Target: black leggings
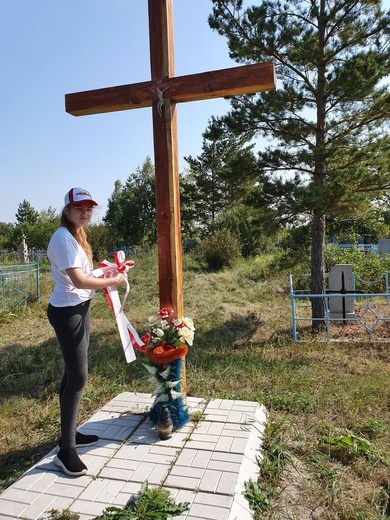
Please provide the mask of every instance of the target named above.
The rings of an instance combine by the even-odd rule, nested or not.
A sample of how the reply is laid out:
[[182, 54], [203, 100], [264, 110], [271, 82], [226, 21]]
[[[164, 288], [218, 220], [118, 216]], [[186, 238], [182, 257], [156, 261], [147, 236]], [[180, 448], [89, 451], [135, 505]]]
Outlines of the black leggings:
[[65, 307], [55, 307], [50, 304], [48, 305], [47, 314], [50, 323], [54, 328], [62, 353], [65, 365], [64, 373], [59, 392], [60, 403], [62, 448], [66, 449], [75, 447], [76, 422], [81, 396], [88, 377], [88, 351], [90, 328], [89, 300], [78, 305]]

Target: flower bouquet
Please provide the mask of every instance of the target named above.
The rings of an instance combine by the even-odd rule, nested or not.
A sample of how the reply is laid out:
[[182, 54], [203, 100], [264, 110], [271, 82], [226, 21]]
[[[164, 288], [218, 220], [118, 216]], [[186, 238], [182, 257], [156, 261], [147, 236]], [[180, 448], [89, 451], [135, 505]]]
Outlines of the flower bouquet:
[[168, 409], [175, 429], [189, 422], [189, 413], [183, 401], [183, 395], [181, 391], [181, 383], [183, 364], [183, 359], [188, 351], [188, 346], [192, 346], [195, 328], [192, 319], [187, 317], [172, 318], [173, 310], [166, 306], [155, 315], [150, 317], [146, 325], [147, 331], [141, 338], [144, 344], [138, 349], [144, 352], [148, 360], [148, 364], [144, 364], [150, 376], [149, 382], [156, 384], [156, 389], [152, 394], [155, 398], [154, 402], [149, 414], [150, 421], [153, 425], [157, 425], [164, 404]]

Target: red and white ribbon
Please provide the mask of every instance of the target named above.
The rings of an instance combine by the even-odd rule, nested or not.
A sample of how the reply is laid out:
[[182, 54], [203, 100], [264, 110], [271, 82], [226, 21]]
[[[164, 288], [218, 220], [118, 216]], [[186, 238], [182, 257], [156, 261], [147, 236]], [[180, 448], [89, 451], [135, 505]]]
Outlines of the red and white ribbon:
[[[122, 302], [120, 300], [118, 291], [116, 286], [110, 286], [105, 289], [106, 296], [109, 306], [114, 312], [125, 355], [126, 359], [128, 363], [136, 359], [134, 347], [138, 349], [143, 346], [143, 342], [139, 337], [136, 331], [123, 313], [123, 309], [129, 294], [129, 284], [126, 276], [125, 278], [126, 284], [126, 292]], [[134, 261], [126, 261], [124, 251], [117, 251], [114, 255], [114, 259], [115, 263], [109, 262], [105, 260], [99, 264], [99, 267], [92, 272], [93, 276], [107, 278], [120, 272], [126, 275], [128, 270], [134, 267]]]

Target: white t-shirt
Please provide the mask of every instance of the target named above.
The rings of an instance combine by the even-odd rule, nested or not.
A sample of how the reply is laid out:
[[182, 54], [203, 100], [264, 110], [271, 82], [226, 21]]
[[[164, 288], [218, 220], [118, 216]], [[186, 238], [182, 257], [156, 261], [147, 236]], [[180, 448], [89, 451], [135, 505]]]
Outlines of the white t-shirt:
[[80, 268], [85, 275], [90, 275], [92, 269], [86, 253], [68, 230], [64, 227], [60, 227], [52, 236], [47, 249], [47, 255], [51, 265], [51, 271], [55, 284], [54, 290], [49, 300], [50, 304], [56, 307], [74, 306], [91, 299], [95, 292], [93, 289], [79, 289], [75, 287], [65, 270], [69, 268]]

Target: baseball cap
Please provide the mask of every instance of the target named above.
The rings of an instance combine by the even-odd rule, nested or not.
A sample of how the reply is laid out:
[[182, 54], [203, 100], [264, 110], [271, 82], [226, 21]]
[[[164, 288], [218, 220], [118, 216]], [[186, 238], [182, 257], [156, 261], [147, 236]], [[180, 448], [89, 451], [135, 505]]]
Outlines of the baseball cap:
[[90, 202], [94, 206], [98, 206], [98, 203], [93, 200], [90, 193], [86, 189], [80, 188], [72, 188], [65, 196], [65, 205], [72, 204], [70, 205], [75, 205], [79, 204], [83, 202]]

